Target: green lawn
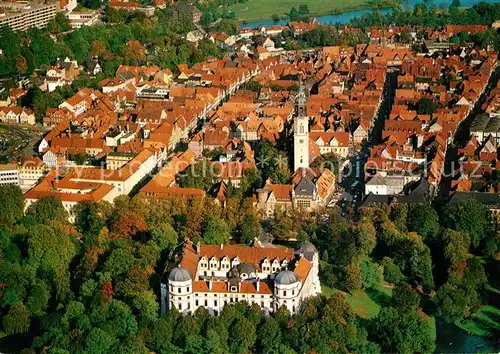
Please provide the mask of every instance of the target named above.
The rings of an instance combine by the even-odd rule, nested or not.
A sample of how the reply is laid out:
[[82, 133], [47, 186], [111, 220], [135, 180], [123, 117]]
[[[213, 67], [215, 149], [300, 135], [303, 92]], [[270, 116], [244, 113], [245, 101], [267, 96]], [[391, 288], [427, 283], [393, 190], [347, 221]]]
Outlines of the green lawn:
[[368, 7], [367, 0], [345, 0], [341, 1], [321, 0], [248, 0], [247, 2], [234, 4], [224, 8], [235, 12], [236, 18], [241, 21], [253, 21], [272, 18], [273, 13], [281, 17], [289, 12], [292, 7], [298, 9], [300, 5], [307, 5], [311, 15], [322, 15]]
[[[348, 303], [350, 304], [357, 315], [363, 318], [371, 318], [376, 316], [380, 310], [381, 306], [387, 305], [392, 295], [392, 288], [385, 282], [380, 284], [374, 289], [365, 289], [357, 291], [353, 294], [346, 293]], [[322, 294], [328, 297], [329, 296], [339, 290], [324, 286], [322, 288]]]
[[[382, 282], [374, 289], [365, 289], [358, 291], [353, 294], [346, 293], [348, 303], [351, 305], [355, 313], [361, 318], [368, 319], [375, 317], [379, 312], [382, 306], [388, 306], [392, 296], [392, 288], [387, 282]], [[426, 319], [430, 327], [429, 328], [432, 338], [436, 341], [436, 323], [435, 318], [428, 315]], [[337, 289], [326, 286], [322, 286], [322, 294], [327, 297], [338, 291]]]
[[475, 335], [482, 336], [493, 336], [500, 331], [500, 309], [493, 306], [487, 305], [478, 310], [476, 314], [477, 317], [473, 319], [461, 322], [457, 322], [456, 325], [460, 328]]

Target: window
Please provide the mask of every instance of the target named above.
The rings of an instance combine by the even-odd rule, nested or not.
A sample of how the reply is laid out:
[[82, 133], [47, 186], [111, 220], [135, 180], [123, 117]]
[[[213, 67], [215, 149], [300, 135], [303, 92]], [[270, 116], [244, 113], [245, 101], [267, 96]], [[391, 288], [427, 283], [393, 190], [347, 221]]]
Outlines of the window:
[[214, 306], [217, 306], [217, 300], [214, 300]]
[[208, 302], [206, 299], [204, 302], [205, 307], [206, 306], [208, 306]]
[[181, 288], [178, 288], [178, 293], [181, 293]]
[[197, 306], [199, 306], [199, 302], [197, 299], [195, 302], [196, 307]]
[[187, 292], [190, 292], [190, 287], [187, 287]]
[[283, 296], [287, 296], [287, 292], [285, 289], [283, 292]]
[[310, 200], [297, 200], [297, 205], [299, 206], [306, 207], [310, 207]]
[[296, 295], [295, 294], [295, 290], [292, 290], [292, 296]]

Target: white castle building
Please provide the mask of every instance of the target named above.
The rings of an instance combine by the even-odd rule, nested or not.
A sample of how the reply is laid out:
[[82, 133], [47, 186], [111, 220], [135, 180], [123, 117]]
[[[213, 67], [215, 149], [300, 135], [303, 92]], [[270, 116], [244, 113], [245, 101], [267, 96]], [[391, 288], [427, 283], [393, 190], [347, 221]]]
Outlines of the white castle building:
[[300, 168], [309, 168], [309, 119], [306, 113], [306, 96], [303, 90], [303, 86], [301, 84], [300, 87], [299, 92], [296, 98], [295, 108], [294, 129], [294, 171], [296, 171]]
[[304, 300], [321, 292], [319, 277], [319, 257], [315, 246], [309, 242], [302, 243], [298, 250], [270, 245], [265, 246], [255, 239], [252, 246], [240, 245], [195, 245], [189, 241], [185, 243], [182, 260], [179, 265], [170, 271], [167, 282], [161, 283], [161, 310], [163, 316], [167, 309], [176, 309], [183, 314], [192, 314], [198, 307], [205, 307], [213, 315], [218, 315], [225, 305], [246, 301], [249, 305], [256, 304], [265, 312], [272, 312], [284, 305], [291, 313], [297, 313]]

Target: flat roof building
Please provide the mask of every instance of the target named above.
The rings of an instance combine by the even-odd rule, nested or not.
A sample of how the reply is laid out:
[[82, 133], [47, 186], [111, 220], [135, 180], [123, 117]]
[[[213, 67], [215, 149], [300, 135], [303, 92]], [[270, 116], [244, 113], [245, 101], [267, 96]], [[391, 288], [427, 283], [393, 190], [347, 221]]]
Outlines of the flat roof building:
[[55, 2], [47, 4], [26, 1], [8, 2], [0, 1], [0, 27], [5, 26], [5, 25], [10, 27], [15, 31], [25, 31], [32, 27], [43, 28], [55, 17], [57, 12], [59, 9], [59, 3]]

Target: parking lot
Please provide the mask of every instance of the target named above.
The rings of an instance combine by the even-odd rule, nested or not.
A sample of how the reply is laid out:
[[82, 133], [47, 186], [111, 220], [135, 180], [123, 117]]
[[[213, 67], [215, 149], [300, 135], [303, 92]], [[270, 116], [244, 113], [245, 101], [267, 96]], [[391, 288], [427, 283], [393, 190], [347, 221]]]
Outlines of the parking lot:
[[35, 154], [35, 146], [44, 134], [45, 130], [42, 126], [24, 126], [18, 125], [0, 124], [0, 162], [5, 163], [24, 155], [31, 156]]

